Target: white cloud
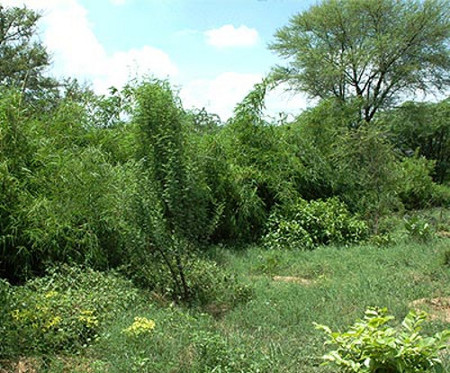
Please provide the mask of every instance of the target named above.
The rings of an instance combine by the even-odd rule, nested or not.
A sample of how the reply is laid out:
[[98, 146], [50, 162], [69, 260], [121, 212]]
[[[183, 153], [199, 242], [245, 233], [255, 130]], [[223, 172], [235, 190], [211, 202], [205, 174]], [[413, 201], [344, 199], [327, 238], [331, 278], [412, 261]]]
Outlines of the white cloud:
[[95, 35], [89, 22], [86, 9], [76, 0], [3, 0], [4, 5], [17, 6], [24, 4], [30, 8], [42, 11], [43, 16], [41, 22], [43, 29], [42, 39], [51, 54], [53, 63], [53, 71], [55, 75], [75, 77], [81, 80], [93, 82], [93, 88], [99, 93], [106, 93], [108, 88], [113, 85], [119, 87], [126, 83], [130, 78], [141, 77], [145, 75], [154, 75], [159, 77], [176, 76], [178, 69], [167, 54], [161, 50], [149, 46], [145, 46], [139, 49], [133, 49], [108, 54]]
[[266, 108], [265, 112], [271, 116], [276, 116], [280, 113], [285, 113], [291, 118], [298, 115], [304, 110], [309, 107], [315, 105], [317, 100], [312, 100], [308, 98], [305, 94], [299, 93], [295, 93], [291, 91], [287, 91], [287, 84], [281, 84], [274, 89], [268, 92], [266, 96]]
[[[227, 120], [232, 116], [234, 107], [248, 94], [255, 84], [261, 82], [263, 76], [259, 74], [247, 74], [232, 72], [227, 72], [219, 75], [215, 78], [210, 80], [202, 79], [189, 82], [179, 92], [185, 108], [204, 108], [211, 113], [218, 114], [223, 121]], [[309, 100], [305, 95], [286, 92], [286, 87], [281, 85], [267, 93], [265, 102], [266, 106], [264, 114], [272, 118], [277, 118], [280, 113], [285, 113], [291, 118], [297, 115], [310, 106], [314, 104], [313, 100]]]
[[[97, 38], [89, 21], [86, 9], [76, 0], [1, 0], [2, 5], [19, 6], [25, 3], [28, 7], [42, 11], [43, 15], [41, 22], [42, 40], [51, 53], [54, 64], [52, 71], [57, 76], [75, 77], [92, 83], [97, 93], [106, 93], [110, 86], [120, 87], [132, 78], [137, 78], [150, 74], [160, 77], [181, 80], [177, 67], [164, 51], [148, 46], [108, 54]], [[230, 117], [236, 104], [242, 100], [255, 84], [261, 81], [263, 75], [247, 73], [225, 72], [212, 79], [201, 79], [185, 82], [180, 92], [185, 107], [190, 108], [195, 107], [200, 108], [205, 107], [209, 112], [218, 114], [224, 121]], [[235, 28], [229, 24], [216, 30], [210, 30], [208, 38], [211, 44], [217, 46], [250, 45], [258, 40], [257, 32], [244, 26]], [[282, 111], [296, 114], [306, 107], [308, 103], [304, 96], [291, 96], [280, 88], [269, 93], [266, 100], [267, 114], [274, 115]], [[191, 29], [188, 33], [197, 33]]]
[[225, 72], [210, 80], [202, 79], [192, 81], [186, 84], [180, 91], [180, 96], [186, 109], [191, 107], [201, 108], [205, 107], [208, 112], [218, 114], [222, 120], [226, 120], [232, 115], [234, 106], [243, 99], [252, 88], [255, 83], [261, 81], [262, 76], [259, 74], [247, 74], [232, 72]]
[[238, 47], [251, 46], [255, 45], [258, 41], [258, 34], [257, 30], [248, 27], [244, 25], [236, 28], [232, 25], [228, 24], [217, 29], [213, 29], [205, 31], [206, 40], [208, 44], [219, 48], [226, 47]]
[[178, 73], [178, 69], [166, 53], [158, 49], [149, 46], [145, 46], [139, 49], [132, 49], [125, 52], [117, 52], [107, 58], [107, 62], [104, 66], [105, 70], [101, 73], [95, 74], [93, 80], [94, 90], [105, 93], [110, 86], [120, 87], [127, 83], [130, 79], [142, 77], [151, 74], [158, 77], [176, 76]]

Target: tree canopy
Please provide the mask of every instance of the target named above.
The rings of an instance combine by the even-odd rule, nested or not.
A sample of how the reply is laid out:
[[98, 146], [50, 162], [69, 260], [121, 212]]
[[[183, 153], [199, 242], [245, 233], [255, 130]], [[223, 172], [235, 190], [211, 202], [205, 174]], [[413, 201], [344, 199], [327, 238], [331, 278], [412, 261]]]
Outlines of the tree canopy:
[[36, 36], [37, 23], [40, 17], [40, 15], [34, 11], [26, 8], [12, 7], [4, 7], [0, 5], [0, 84], [19, 87], [22, 91], [53, 87], [57, 84], [53, 79], [44, 76], [45, 69], [49, 66], [50, 62], [49, 56], [45, 48], [39, 41]]
[[448, 45], [450, 34], [450, 2], [443, 0], [403, 0], [326, 0], [302, 13], [292, 16], [288, 25], [276, 31], [275, 40], [269, 47], [288, 60], [287, 66], [275, 68], [274, 74], [276, 79], [288, 82], [292, 88], [304, 91], [313, 97], [325, 98], [334, 97], [344, 102], [357, 98], [361, 103], [362, 117], [366, 122], [370, 122], [378, 110], [394, 103], [400, 95], [419, 91], [428, 92], [433, 89], [444, 90], [450, 83], [450, 57]]

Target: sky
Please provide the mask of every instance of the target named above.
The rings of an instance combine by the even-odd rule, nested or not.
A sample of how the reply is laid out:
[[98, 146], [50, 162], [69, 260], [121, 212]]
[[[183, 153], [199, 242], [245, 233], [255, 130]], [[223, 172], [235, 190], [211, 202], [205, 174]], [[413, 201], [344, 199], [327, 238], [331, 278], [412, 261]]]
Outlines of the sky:
[[[6, 6], [26, 6], [41, 12], [42, 17], [39, 23], [39, 37], [52, 56], [51, 74], [57, 77], [72, 77], [89, 84], [98, 94], [106, 94], [110, 86], [121, 87], [131, 79], [149, 76], [167, 79], [178, 89], [185, 108], [204, 108], [226, 120], [231, 116], [235, 105], [277, 64], [283, 64], [283, 60], [267, 48], [276, 30], [288, 23], [290, 17], [314, 4], [315, 0], [0, 0]], [[280, 112], [296, 114], [314, 103], [301, 94], [295, 96], [280, 87], [268, 95], [266, 102], [266, 114], [275, 116]]]

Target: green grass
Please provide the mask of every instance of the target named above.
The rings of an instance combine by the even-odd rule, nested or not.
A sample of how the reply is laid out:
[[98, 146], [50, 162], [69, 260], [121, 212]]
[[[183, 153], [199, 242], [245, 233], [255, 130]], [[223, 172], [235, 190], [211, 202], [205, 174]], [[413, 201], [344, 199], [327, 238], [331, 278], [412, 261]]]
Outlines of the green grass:
[[[163, 301], [156, 302], [155, 297], [143, 295], [132, 308], [113, 315], [112, 321], [103, 327], [96, 342], [77, 356], [47, 357], [39, 370], [50, 372], [193, 372], [332, 372], [333, 368], [321, 366], [321, 355], [327, 351], [323, 344], [324, 336], [314, 328], [313, 322], [325, 324], [334, 329], [344, 330], [358, 318], [362, 317], [366, 308], [370, 306], [387, 307], [397, 320], [402, 320], [410, 308], [410, 303], [416, 299], [450, 296], [450, 267], [445, 264], [445, 253], [449, 248], [448, 239], [440, 239], [427, 244], [407, 242], [384, 248], [366, 245], [345, 248], [322, 247], [310, 252], [290, 251], [269, 251], [256, 247], [239, 250], [216, 248], [210, 253], [213, 258], [254, 287], [254, 295], [251, 300], [215, 317], [201, 310], [188, 310]], [[132, 338], [121, 331], [132, 324], [135, 316], [142, 316], [156, 321], [155, 329], [150, 333]], [[435, 319], [426, 323], [424, 333], [431, 334], [450, 327], [445, 322]], [[292, 276], [308, 279], [311, 283], [305, 284], [273, 281], [273, 276]], [[447, 357], [446, 368], [450, 369]]]

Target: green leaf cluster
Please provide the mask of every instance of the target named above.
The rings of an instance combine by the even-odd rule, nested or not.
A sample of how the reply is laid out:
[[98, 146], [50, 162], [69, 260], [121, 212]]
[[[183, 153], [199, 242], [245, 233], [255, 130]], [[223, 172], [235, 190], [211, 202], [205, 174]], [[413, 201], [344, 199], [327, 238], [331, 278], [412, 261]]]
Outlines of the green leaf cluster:
[[368, 233], [368, 228], [367, 224], [356, 216], [352, 216], [344, 203], [335, 198], [324, 200], [319, 200], [307, 201], [300, 199], [293, 204], [286, 207], [277, 209], [271, 216], [268, 221], [268, 233], [263, 237], [263, 244], [269, 248], [289, 248], [312, 249], [319, 245], [336, 244], [350, 244], [355, 243], [367, 237]]
[[420, 334], [421, 326], [427, 317], [426, 313], [409, 312], [403, 321], [400, 328], [394, 328], [387, 324], [395, 318], [387, 314], [387, 309], [368, 309], [363, 320], [358, 321], [345, 332], [333, 332], [328, 326], [316, 324], [316, 328], [323, 331], [328, 337], [327, 344], [337, 345], [337, 349], [330, 352], [323, 357], [327, 364], [335, 364], [341, 372], [374, 373], [378, 372], [389, 373], [443, 372], [442, 364], [438, 352], [447, 348], [450, 337], [450, 330], [446, 330], [431, 337], [425, 337]]

